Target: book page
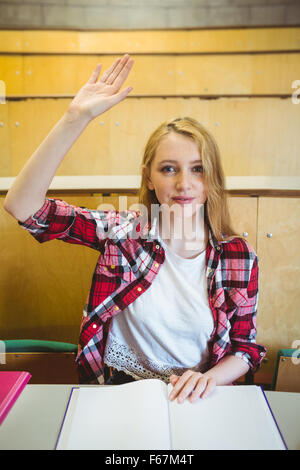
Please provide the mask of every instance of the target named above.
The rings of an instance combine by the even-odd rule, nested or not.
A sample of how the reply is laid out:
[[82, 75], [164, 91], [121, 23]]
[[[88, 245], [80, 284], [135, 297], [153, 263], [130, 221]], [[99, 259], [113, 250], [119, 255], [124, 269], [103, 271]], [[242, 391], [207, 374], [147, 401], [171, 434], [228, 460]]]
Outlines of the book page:
[[69, 399], [65, 412], [65, 414], [57, 440], [55, 448], [57, 450], [62, 450], [66, 449], [68, 444], [68, 440], [73, 421], [78, 397], [80, 388], [78, 387], [72, 387], [71, 393]]
[[[170, 449], [169, 424], [167, 387], [162, 381], [154, 379], [148, 379], [120, 385], [92, 387], [81, 387], [74, 397], [76, 402], [72, 420], [68, 420], [68, 411], [66, 417], [66, 423], [71, 423], [68, 438], [63, 428], [61, 433], [64, 449], [71, 450], [95, 450], [99, 449], [114, 450]], [[72, 397], [69, 407], [72, 411]], [[62, 449], [60, 441], [57, 448]]]
[[[187, 399], [180, 405], [175, 401], [169, 402], [172, 449], [183, 450], [200, 449], [213, 450], [253, 450], [258, 449], [273, 450], [285, 449], [284, 444], [260, 387], [256, 386], [218, 386], [209, 396], [194, 403], [190, 403]], [[170, 384], [168, 388], [168, 395], [173, 388]]]

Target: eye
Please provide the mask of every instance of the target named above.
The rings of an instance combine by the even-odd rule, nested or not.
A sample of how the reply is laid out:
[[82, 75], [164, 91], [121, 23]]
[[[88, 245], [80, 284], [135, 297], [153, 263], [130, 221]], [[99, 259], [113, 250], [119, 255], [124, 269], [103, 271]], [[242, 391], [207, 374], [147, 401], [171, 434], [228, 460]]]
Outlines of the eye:
[[194, 170], [196, 169], [199, 171], [195, 171], [201, 173], [203, 172], [203, 167], [204, 166], [200, 165], [198, 166], [197, 166], [193, 168]]
[[174, 167], [171, 166], [166, 166], [162, 168], [161, 171], [165, 173], [169, 171], [166, 171], [167, 169], [172, 168]]
[[[174, 172], [169, 170], [171, 169], [174, 170], [174, 167], [169, 165], [164, 167], [161, 170], [161, 172], [166, 173], [172, 173]], [[203, 166], [201, 165], [199, 165], [192, 168], [193, 172], [198, 173], [203, 173]]]

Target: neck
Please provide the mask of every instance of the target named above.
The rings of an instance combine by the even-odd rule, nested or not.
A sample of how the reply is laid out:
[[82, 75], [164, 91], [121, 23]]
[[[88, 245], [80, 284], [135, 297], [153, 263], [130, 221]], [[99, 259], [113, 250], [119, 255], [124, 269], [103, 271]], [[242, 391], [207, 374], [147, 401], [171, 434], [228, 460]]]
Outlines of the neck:
[[159, 215], [159, 226], [158, 228], [160, 237], [170, 246], [179, 246], [188, 251], [196, 251], [206, 247], [208, 240], [208, 228], [204, 220], [204, 218], [201, 214], [196, 217], [195, 213], [192, 217], [178, 218], [171, 217], [166, 221], [161, 213]]

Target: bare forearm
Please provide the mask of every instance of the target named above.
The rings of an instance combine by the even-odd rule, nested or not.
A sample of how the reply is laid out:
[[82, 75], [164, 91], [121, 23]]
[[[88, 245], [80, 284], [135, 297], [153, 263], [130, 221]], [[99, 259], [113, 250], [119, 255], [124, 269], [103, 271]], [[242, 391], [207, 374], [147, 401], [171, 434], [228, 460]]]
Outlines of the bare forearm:
[[228, 355], [221, 359], [218, 364], [209, 370], [203, 375], [214, 378], [216, 382], [216, 385], [227, 385], [238, 379], [240, 377], [248, 372], [249, 368], [248, 364], [242, 359], [236, 356], [232, 355]]
[[98, 64], [88, 80], [76, 95], [70, 104], [66, 112], [33, 154], [15, 180], [7, 194], [4, 204], [4, 208], [17, 219], [23, 222], [37, 211], [43, 205], [47, 191], [56, 172], [64, 157], [91, 120], [103, 113], [127, 97], [132, 88], [130, 87], [119, 91], [126, 79], [134, 62], [126, 53], [122, 59], [118, 58], [104, 74], [98, 82], [98, 80], [102, 64]]
[[29, 216], [33, 214], [43, 205], [47, 191], [58, 168], [68, 151], [72, 146], [89, 123], [88, 118], [72, 111], [67, 111], [53, 128], [27, 162], [15, 180], [8, 192], [4, 204], [4, 208], [16, 218], [21, 221], [25, 221]]

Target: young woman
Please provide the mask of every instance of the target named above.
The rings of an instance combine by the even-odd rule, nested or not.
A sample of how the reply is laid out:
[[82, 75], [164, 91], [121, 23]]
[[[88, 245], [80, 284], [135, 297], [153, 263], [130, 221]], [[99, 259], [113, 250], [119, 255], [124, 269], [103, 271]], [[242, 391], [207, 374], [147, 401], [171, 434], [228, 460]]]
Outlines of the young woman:
[[[119, 91], [126, 79], [134, 62], [127, 54], [116, 62], [99, 78], [101, 63], [97, 66], [90, 78], [77, 94], [64, 115], [31, 157], [8, 192], [4, 208], [17, 219], [20, 226], [27, 230], [40, 242], [56, 239], [71, 243], [86, 245], [100, 252], [91, 287], [83, 313], [78, 352], [76, 360], [81, 383], [115, 384], [148, 378], [158, 378], [174, 385], [170, 398], [181, 402], [188, 398], [191, 402], [209, 395], [215, 386], [230, 384], [249, 370], [258, 368], [267, 350], [255, 342], [258, 288], [257, 284], [258, 270], [256, 254], [247, 241], [233, 233], [230, 223], [218, 147], [213, 137], [193, 118], [179, 118], [164, 123], [153, 132], [146, 146], [142, 166], [142, 182], [139, 194], [142, 211], [111, 211], [91, 210], [70, 205], [64, 201], [45, 197], [57, 168], [70, 148], [91, 120], [108, 110], [127, 96], [131, 88]], [[105, 365], [114, 368], [112, 377], [107, 377]]]

